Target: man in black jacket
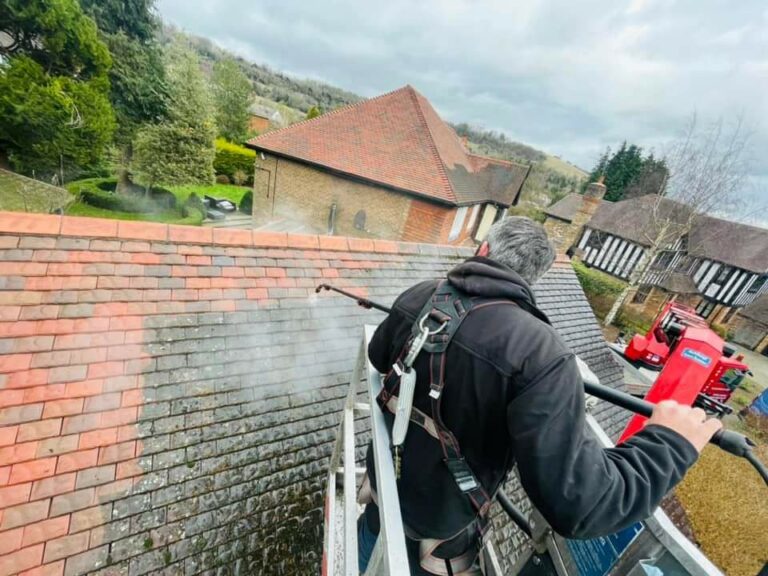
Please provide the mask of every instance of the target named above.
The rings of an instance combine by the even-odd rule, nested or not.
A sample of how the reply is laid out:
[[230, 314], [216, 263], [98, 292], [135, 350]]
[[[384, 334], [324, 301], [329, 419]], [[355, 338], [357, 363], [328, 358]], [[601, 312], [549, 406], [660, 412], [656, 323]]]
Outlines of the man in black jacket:
[[[476, 255], [449, 272], [446, 280], [462, 293], [479, 301], [495, 300], [495, 305], [475, 307], [466, 317], [446, 350], [445, 381], [440, 410], [444, 425], [456, 437], [464, 459], [487, 494], [494, 495], [516, 462], [522, 485], [534, 505], [558, 533], [567, 537], [584, 538], [613, 533], [650, 515], [667, 492], [676, 485], [721, 424], [716, 420], [707, 420], [703, 411], [669, 402], [660, 403], [642, 431], [618, 447], [605, 450], [585, 429], [585, 395], [574, 355], [537, 307], [531, 287], [552, 264], [555, 254], [543, 228], [529, 219], [508, 217], [494, 225]], [[398, 487], [413, 574], [451, 574], [466, 569], [455, 565], [451, 569], [438, 560], [477, 555], [477, 512], [446, 466], [440, 444], [427, 430], [411, 423], [403, 446], [401, 472]], [[391, 313], [378, 328], [367, 350], [372, 363], [380, 373], [389, 373], [406, 345], [415, 321], [440, 282], [428, 280], [409, 289], [397, 298]], [[378, 509], [371, 502], [359, 522], [360, 568], [364, 572], [378, 532]], [[421, 352], [414, 363], [417, 375], [413, 407], [427, 415], [431, 415], [429, 354]], [[375, 477], [369, 449], [368, 472], [375, 497]], [[424, 559], [425, 548], [430, 548], [432, 559]]]

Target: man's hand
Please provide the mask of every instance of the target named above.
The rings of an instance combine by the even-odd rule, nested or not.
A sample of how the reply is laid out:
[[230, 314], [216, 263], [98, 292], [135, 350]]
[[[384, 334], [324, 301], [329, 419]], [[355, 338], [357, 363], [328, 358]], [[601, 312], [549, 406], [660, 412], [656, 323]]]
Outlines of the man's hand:
[[683, 405], [671, 400], [660, 401], [655, 407], [651, 417], [646, 423], [664, 426], [673, 430], [688, 440], [696, 449], [700, 453], [715, 433], [722, 428], [722, 423], [716, 418], [707, 419], [706, 413], [701, 408], [693, 408]]

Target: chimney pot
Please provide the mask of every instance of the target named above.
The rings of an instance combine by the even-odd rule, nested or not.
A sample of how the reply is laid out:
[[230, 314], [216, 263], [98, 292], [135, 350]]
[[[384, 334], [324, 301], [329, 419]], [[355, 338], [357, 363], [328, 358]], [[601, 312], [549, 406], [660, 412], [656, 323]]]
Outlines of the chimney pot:
[[602, 175], [597, 182], [593, 182], [589, 184], [585, 193], [586, 197], [597, 199], [599, 200], [603, 198], [607, 190], [606, 186], [603, 183], [603, 178]]

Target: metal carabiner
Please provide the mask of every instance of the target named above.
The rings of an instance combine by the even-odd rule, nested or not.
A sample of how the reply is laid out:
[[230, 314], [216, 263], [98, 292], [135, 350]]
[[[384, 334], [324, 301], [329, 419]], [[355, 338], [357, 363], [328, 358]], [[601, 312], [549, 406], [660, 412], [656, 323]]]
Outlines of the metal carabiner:
[[424, 324], [429, 314], [425, 314], [419, 322], [419, 327], [422, 333], [426, 331], [428, 336], [436, 334], [442, 331], [448, 323], [448, 321], [444, 321], [437, 329], [433, 331], [429, 331], [427, 327]]
[[429, 336], [436, 334], [442, 331], [447, 324], [447, 321], [442, 323], [440, 327], [433, 331], [430, 331], [425, 325], [425, 321], [428, 315], [425, 315], [419, 322], [420, 333], [413, 341], [405, 358], [403, 363], [406, 367], [406, 369], [410, 369], [417, 356], [422, 349]]

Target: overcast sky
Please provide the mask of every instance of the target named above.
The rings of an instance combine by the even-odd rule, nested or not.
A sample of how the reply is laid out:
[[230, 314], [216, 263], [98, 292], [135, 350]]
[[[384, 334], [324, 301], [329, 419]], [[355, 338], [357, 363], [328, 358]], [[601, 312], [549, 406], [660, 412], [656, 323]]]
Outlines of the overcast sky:
[[447, 121], [462, 121], [503, 132], [514, 139], [556, 154], [588, 170], [605, 147], [618, 145], [623, 139], [658, 149], [681, 131], [694, 112], [705, 121], [734, 121], [740, 114], [751, 131], [752, 177], [748, 195], [768, 200], [768, 4], [763, 0], [418, 0], [341, 1], [157, 0], [162, 18], [192, 33], [201, 35], [248, 59], [297, 76], [319, 79], [369, 98], [409, 83], [423, 93]]

